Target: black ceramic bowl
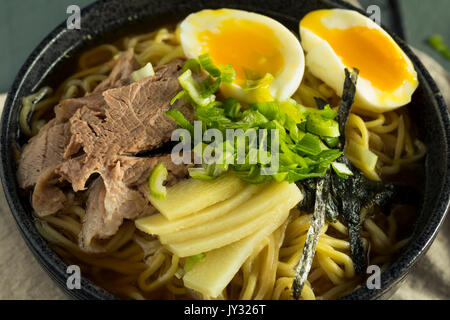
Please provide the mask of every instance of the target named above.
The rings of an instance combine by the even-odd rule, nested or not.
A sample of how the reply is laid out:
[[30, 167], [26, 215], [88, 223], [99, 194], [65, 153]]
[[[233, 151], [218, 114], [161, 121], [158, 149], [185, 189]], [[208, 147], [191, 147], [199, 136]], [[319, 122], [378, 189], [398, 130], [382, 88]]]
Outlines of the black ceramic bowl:
[[[173, 0], [158, 1], [154, 0], [102, 0], [82, 10], [81, 30], [67, 30], [65, 22], [51, 32], [31, 54], [18, 74], [8, 95], [1, 122], [1, 177], [6, 197], [13, 215], [26, 242], [36, 257], [52, 278], [72, 297], [84, 299], [114, 299], [112, 295], [96, 286], [86, 279], [82, 279], [82, 290], [68, 290], [66, 286], [66, 265], [49, 247], [47, 243], [37, 232], [32, 222], [32, 210], [28, 199], [20, 196], [15, 176], [15, 167], [13, 159], [13, 143], [19, 136], [18, 117], [22, 98], [34, 92], [43, 85], [56, 82], [70, 73], [73, 60], [77, 53], [91, 46], [142, 28], [149, 30], [163, 24], [179, 21], [188, 14], [202, 9], [225, 7], [242, 9], [261, 13], [273, 17], [297, 33], [299, 20], [309, 11], [324, 8], [342, 8], [357, 9], [339, 0], [247, 0], [224, 0], [220, 1], [204, 0], [189, 1]], [[449, 115], [441, 94], [426, 69], [403, 41], [394, 35], [394, 38], [413, 61], [419, 77], [420, 85], [413, 98], [411, 109], [417, 121], [421, 135], [428, 149], [425, 165], [425, 178], [421, 211], [415, 223], [412, 240], [390, 267], [381, 276], [381, 290], [370, 290], [363, 286], [343, 299], [372, 299], [386, 297], [390, 295], [432, 243], [443, 220], [449, 204], [450, 185], [449, 166], [449, 144], [450, 134]]]

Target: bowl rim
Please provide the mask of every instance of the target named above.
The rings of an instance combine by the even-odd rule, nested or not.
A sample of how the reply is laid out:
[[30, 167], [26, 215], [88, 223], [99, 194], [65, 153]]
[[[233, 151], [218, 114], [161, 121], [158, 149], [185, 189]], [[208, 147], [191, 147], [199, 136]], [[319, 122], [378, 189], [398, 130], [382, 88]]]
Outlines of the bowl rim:
[[[7, 96], [1, 118], [0, 147], [0, 157], [1, 163], [0, 176], [5, 196], [12, 214], [24, 240], [40, 264], [65, 293], [74, 298], [81, 299], [117, 299], [113, 294], [94, 284], [83, 276], [81, 280], [82, 290], [68, 290], [65, 281], [67, 275], [65, 271], [66, 265], [58, 255], [51, 249], [49, 245], [37, 232], [30, 218], [25, 220], [19, 217], [32, 214], [26, 210], [19, 200], [18, 187], [15, 176], [15, 170], [12, 164], [12, 151], [9, 145], [11, 133], [9, 124], [17, 119], [12, 119], [12, 111], [14, 104], [17, 100], [19, 91], [37, 57], [44, 53], [46, 49], [50, 47], [55, 39], [61, 37], [67, 32], [66, 23], [62, 22], [45, 37], [27, 58], [17, 74]], [[379, 297], [402, 280], [410, 270], [426, 252], [434, 240], [444, 220], [450, 204], [450, 153], [449, 149], [450, 143], [450, 116], [442, 95], [430, 74], [405, 41], [400, 38], [388, 29], [382, 26], [393, 38], [411, 60], [417, 70], [423, 77], [422, 85], [433, 94], [434, 100], [445, 134], [447, 162], [445, 167], [446, 177], [433, 214], [439, 214], [439, 221], [422, 227], [422, 232], [427, 226], [431, 233], [423, 233], [413, 241], [417, 243], [425, 243], [414, 247], [410, 241], [406, 249], [413, 257], [398, 268], [389, 268], [385, 271], [391, 280], [382, 282], [380, 290], [370, 290], [366, 286], [362, 286], [340, 299], [375, 299]], [[342, 8], [354, 10], [366, 16], [367, 15], [363, 10], [341, 0], [321, 0], [336, 8]], [[106, 4], [118, 0], [98, 0], [83, 8], [81, 14], [86, 16], [95, 9], [100, 8]], [[55, 64], [63, 63], [56, 60]], [[80, 44], [73, 44], [74, 48]]]

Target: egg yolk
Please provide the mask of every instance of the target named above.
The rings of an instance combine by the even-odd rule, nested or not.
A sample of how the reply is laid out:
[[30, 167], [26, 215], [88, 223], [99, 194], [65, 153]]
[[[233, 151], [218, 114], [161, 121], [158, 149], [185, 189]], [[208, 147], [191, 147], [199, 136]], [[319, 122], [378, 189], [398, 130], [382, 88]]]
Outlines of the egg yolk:
[[378, 29], [361, 26], [353, 26], [345, 29], [335, 28], [328, 28], [322, 23], [321, 19], [332, 13], [327, 10], [319, 10], [310, 13], [305, 16], [301, 22], [301, 27], [308, 29], [322, 39], [328, 42], [329, 44], [345, 66], [359, 69], [361, 77], [371, 82], [374, 87], [384, 91], [393, 91], [400, 87], [406, 80], [411, 80], [412, 75], [408, 72], [408, 65], [400, 48], [388, 37]]
[[269, 73], [275, 76], [279, 73], [284, 65], [284, 60], [280, 50], [281, 44], [274, 32], [271, 28], [262, 23], [248, 20], [230, 18], [226, 20], [222, 21], [217, 31], [206, 30], [199, 33], [198, 38], [202, 45], [202, 53], [210, 53], [212, 60], [216, 65], [227, 64], [231, 64], [236, 72], [236, 77], [235, 84], [242, 85], [248, 79], [260, 78]]

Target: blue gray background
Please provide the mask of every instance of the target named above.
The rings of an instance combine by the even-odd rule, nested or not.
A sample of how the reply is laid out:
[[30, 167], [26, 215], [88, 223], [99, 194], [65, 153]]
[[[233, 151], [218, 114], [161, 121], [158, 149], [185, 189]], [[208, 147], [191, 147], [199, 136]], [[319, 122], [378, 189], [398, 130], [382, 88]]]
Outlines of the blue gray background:
[[[8, 91], [16, 74], [26, 58], [45, 36], [50, 31], [67, 18], [66, 10], [69, 5], [74, 4], [84, 7], [95, 0], [0, 0], [0, 93]], [[450, 0], [398, 0], [404, 23], [406, 40], [412, 45], [426, 52], [441, 63], [450, 72], [450, 62], [437, 53], [426, 44], [426, 39], [431, 35], [436, 33], [442, 35], [450, 47]], [[359, 0], [363, 7], [373, 4], [379, 5], [382, 10], [382, 23], [391, 28], [395, 26], [393, 15], [387, 0]]]

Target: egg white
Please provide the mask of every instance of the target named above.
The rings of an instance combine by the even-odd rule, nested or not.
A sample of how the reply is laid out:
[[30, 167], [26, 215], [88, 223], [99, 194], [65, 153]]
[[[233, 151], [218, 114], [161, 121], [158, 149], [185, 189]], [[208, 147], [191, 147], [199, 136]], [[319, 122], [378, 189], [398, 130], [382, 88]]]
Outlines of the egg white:
[[[274, 34], [279, 40], [281, 46], [279, 49], [284, 60], [284, 65], [281, 71], [276, 75], [269, 88], [273, 98], [279, 101], [284, 101], [291, 97], [297, 89], [303, 77], [305, 64], [303, 51], [299, 41], [293, 33], [280, 23], [273, 19], [263, 15], [241, 10], [229, 9], [221, 9], [217, 10], [204, 10], [189, 15], [180, 25], [180, 36], [182, 47], [187, 58], [198, 58], [199, 55], [206, 53], [202, 51], [202, 45], [198, 38], [198, 34], [206, 30], [214, 32], [219, 32], [222, 21], [232, 18], [238, 20], [248, 20], [263, 24], [273, 30]], [[230, 96], [247, 103], [254, 103], [254, 95], [249, 95], [242, 87], [235, 83], [230, 84], [221, 84], [221, 92], [226, 96]], [[239, 52], [239, 48], [235, 49]]]
[[[416, 89], [418, 85], [417, 74], [411, 61], [390, 36], [387, 32], [369, 18], [353, 10], [337, 9], [331, 9], [329, 13], [321, 19], [321, 23], [326, 27], [330, 29], [335, 28], [344, 29], [355, 26], [363, 26], [369, 28], [375, 28], [381, 31], [384, 36], [400, 50], [406, 62], [408, 74], [412, 75], [411, 80], [405, 79], [402, 85], [393, 91], [387, 92], [374, 87], [370, 81], [360, 76], [357, 83], [357, 89], [355, 99], [355, 104], [359, 107], [370, 111], [383, 112], [390, 111], [405, 105], [411, 101], [412, 94]], [[333, 89], [339, 96], [342, 94], [345, 75], [345, 68], [350, 68], [354, 66], [345, 66], [328, 42], [300, 24], [300, 29], [301, 43], [306, 53], [305, 63], [309, 71], [315, 76], [323, 81]], [[364, 55], [363, 51], [360, 55]]]

